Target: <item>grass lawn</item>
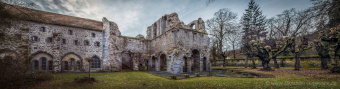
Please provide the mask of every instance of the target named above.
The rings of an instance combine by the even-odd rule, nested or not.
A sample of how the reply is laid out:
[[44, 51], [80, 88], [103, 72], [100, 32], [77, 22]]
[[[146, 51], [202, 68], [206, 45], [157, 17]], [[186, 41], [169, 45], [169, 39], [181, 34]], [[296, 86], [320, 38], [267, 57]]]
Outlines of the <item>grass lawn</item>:
[[[330, 70], [310, 69], [303, 69], [300, 71], [292, 71], [292, 68], [287, 68], [275, 69], [275, 71], [257, 71], [260, 69], [255, 69], [240, 67], [225, 67], [222, 69], [230, 69], [245, 72], [255, 73], [261, 75], [269, 74], [276, 76], [273, 78], [245, 78], [223, 77], [202, 77], [192, 78], [177, 80], [173, 80], [162, 77], [157, 76], [144, 72], [140, 71], [126, 72], [104, 73], [92, 73], [91, 75], [99, 81], [95, 83], [75, 83], [74, 80], [76, 77], [80, 77], [87, 76], [87, 73], [69, 74], [53, 74], [54, 78], [52, 80], [44, 82], [32, 88], [40, 88], [44, 89], [49, 88], [61, 88], [65, 89], [84, 88], [125, 88], [132, 89], [149, 88], [153, 89], [186, 88], [194, 89], [209, 88], [239, 88], [237, 89], [250, 88], [252, 89], [257, 88], [299, 88], [303, 89], [310, 88], [317, 88], [330, 89], [328, 88], [339, 89], [340, 87], [340, 74], [329, 74], [328, 71]], [[220, 67], [213, 67], [213, 69], [220, 69]]]

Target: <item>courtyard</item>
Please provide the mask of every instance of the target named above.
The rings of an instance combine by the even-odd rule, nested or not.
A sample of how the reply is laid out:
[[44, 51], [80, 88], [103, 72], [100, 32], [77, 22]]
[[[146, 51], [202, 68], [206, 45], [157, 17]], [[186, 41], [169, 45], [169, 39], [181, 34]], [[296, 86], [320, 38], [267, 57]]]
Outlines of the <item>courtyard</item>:
[[[257, 71], [260, 69], [255, 69], [240, 67], [220, 67], [214, 66], [212, 70], [221, 69], [225, 69], [246, 72], [259, 75], [260, 76], [264, 76], [263, 78], [259, 78], [253, 77], [254, 78], [232, 77], [226, 77], [206, 76], [190, 78], [174, 80], [169, 78], [159, 76], [149, 73], [141, 71], [120, 72], [110, 73], [92, 73], [91, 76], [95, 77], [97, 81], [93, 83], [75, 83], [74, 80], [75, 78], [80, 77], [87, 76], [87, 73], [71, 73], [53, 74], [53, 79], [34, 86], [30, 86], [30, 88], [44, 89], [51, 88], [73, 89], [76, 88], [82, 89], [87, 88], [113, 88], [142, 89], [146, 88], [151, 89], [180, 89], [193, 89], [200, 88], [198, 89], [207, 88], [231, 88], [246, 89], [267, 88], [308, 88], [335, 89], [339, 88], [340, 84], [340, 75], [333, 74], [329, 74], [327, 70], [322, 70], [314, 68], [302, 69], [299, 71], [293, 71], [291, 67], [283, 67], [280, 69], [275, 69], [275, 71]], [[274, 75], [274, 77], [267, 78], [266, 75]]]

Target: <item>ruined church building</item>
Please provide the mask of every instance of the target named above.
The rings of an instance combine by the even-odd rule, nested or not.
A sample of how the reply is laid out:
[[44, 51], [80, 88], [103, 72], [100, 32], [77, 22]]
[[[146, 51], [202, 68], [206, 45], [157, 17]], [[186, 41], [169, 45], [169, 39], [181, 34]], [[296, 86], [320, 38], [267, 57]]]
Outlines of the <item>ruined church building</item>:
[[98, 21], [82, 18], [70, 16], [35, 10], [17, 6], [7, 5], [6, 8], [10, 13], [17, 17], [11, 21], [11, 25], [0, 28], [9, 30], [7, 34], [18, 36], [19, 42], [12, 42], [10, 41], [0, 44], [0, 50], [7, 50], [0, 52], [0, 57], [3, 58], [7, 56], [11, 57], [13, 59], [19, 59], [19, 57], [25, 53], [25, 49], [29, 49], [29, 55], [31, 56], [29, 62], [32, 69], [49, 71], [54, 72], [84, 72], [89, 70], [89, 64], [85, 59], [90, 57], [94, 59], [91, 63], [91, 71], [108, 70], [116, 71], [133, 70], [166, 71], [170, 73], [178, 73], [198, 71], [211, 71], [211, 64], [209, 60], [209, 38], [205, 28], [205, 22], [200, 18], [197, 19], [188, 24], [185, 24], [179, 20], [178, 15], [175, 13], [165, 15], [145, 29], [147, 29], [147, 34], [145, 38], [142, 34], [135, 37], [129, 37], [121, 35], [117, 24], [108, 20], [104, 17], [102, 21]]

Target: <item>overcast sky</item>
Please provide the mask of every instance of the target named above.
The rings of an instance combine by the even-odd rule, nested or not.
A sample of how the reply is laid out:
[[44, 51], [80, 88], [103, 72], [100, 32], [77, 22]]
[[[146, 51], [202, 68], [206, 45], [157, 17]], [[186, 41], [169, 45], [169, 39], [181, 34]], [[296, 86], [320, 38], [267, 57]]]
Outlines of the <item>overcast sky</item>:
[[[206, 0], [29, 0], [37, 5], [36, 8], [40, 10], [73, 16], [91, 19], [101, 21], [103, 17], [118, 24], [119, 28], [122, 33], [122, 35], [135, 37], [136, 35], [141, 34], [145, 36], [147, 27], [149, 26], [161, 17], [161, 16], [175, 12], [179, 15], [179, 19], [186, 24], [190, 23], [191, 21], [196, 20], [200, 17], [205, 21], [208, 19], [212, 18], [214, 13], [220, 9], [224, 8], [228, 8], [232, 11], [238, 13], [238, 20], [242, 16], [246, 9], [250, 0], [217, 0], [207, 6], [206, 4]], [[268, 18], [272, 17], [280, 13], [284, 10], [292, 8], [296, 8], [298, 10], [302, 10], [312, 6], [309, 0], [255, 0], [260, 6], [263, 13]]]

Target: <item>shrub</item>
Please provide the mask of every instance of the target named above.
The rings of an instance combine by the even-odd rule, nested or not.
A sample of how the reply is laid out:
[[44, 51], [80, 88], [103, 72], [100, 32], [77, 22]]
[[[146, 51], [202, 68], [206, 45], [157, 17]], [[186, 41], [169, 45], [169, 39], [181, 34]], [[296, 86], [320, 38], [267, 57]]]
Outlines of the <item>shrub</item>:
[[94, 77], [91, 77], [90, 80], [88, 76], [83, 76], [85, 77], [79, 78], [78, 77], [74, 79], [75, 82], [80, 83], [88, 83], [95, 82], [96, 81]]
[[184, 74], [185, 78], [190, 78], [190, 75], [188, 74]]
[[173, 75], [169, 77], [171, 77], [171, 79], [176, 80], [177, 79], [177, 75]]
[[18, 88], [30, 85], [44, 81], [49, 80], [53, 77], [48, 73], [44, 71], [31, 70], [28, 65], [28, 63], [26, 64], [24, 60], [19, 60], [9, 59], [3, 58], [5, 59], [0, 59], [0, 84], [2, 87], [3, 88]]

